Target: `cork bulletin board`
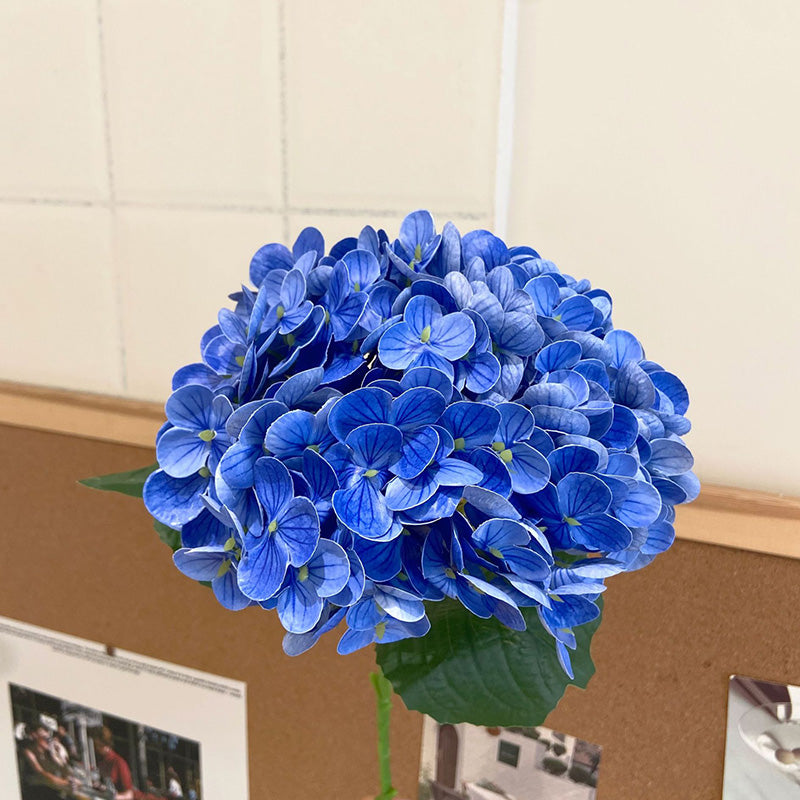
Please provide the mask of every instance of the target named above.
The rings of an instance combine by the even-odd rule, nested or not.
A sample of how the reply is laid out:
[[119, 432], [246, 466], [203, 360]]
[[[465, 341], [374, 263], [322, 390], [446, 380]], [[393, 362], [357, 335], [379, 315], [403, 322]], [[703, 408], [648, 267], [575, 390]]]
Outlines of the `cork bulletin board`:
[[[377, 787], [373, 729], [373, 700], [367, 675], [375, 664], [370, 650], [344, 658], [335, 654], [335, 636], [295, 660], [282, 655], [282, 630], [275, 616], [252, 608], [234, 615], [218, 606], [209, 592], [177, 573], [140, 503], [131, 498], [94, 492], [76, 484], [77, 478], [134, 468], [154, 461], [152, 450], [0, 424], [0, 502], [3, 512], [0, 569], [0, 615], [248, 683], [250, 787], [252, 800], [361, 800]], [[603, 746], [599, 799], [721, 798], [728, 678], [733, 673], [800, 685], [800, 649], [796, 637], [800, 599], [800, 560], [681, 540], [646, 571], [615, 577], [606, 593], [605, 618], [592, 648], [598, 672], [585, 692], [573, 688], [544, 724]], [[678, 532], [693, 539], [691, 527], [742, 526], [755, 541], [777, 526], [800, 539], [799, 520], [749, 511], [745, 501], [736, 508], [679, 511]], [[423, 720], [397, 702], [392, 729], [395, 781], [403, 798], [415, 798]]]

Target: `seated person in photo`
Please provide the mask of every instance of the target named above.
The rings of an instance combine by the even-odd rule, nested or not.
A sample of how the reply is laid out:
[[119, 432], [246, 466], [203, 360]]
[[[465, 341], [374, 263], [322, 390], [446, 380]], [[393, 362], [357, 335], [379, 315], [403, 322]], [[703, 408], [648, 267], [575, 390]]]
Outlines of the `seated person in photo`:
[[79, 757], [77, 748], [75, 742], [69, 734], [63, 723], [59, 723], [56, 733], [56, 737], [66, 750], [70, 761], [79, 761]]
[[101, 778], [112, 785], [114, 790], [113, 800], [135, 800], [135, 793], [130, 768], [124, 758], [113, 750], [113, 735], [108, 727], [103, 727], [92, 729], [90, 736], [93, 741], [98, 768]]
[[184, 798], [182, 787], [175, 769], [171, 766], [169, 766], [166, 771], [168, 782], [168, 792], [167, 796], [170, 798]]
[[23, 743], [20, 764], [21, 800], [56, 800], [69, 796], [72, 788], [68, 768], [54, 760], [50, 746], [50, 735], [48, 730], [43, 724], [31, 728], [29, 740]]

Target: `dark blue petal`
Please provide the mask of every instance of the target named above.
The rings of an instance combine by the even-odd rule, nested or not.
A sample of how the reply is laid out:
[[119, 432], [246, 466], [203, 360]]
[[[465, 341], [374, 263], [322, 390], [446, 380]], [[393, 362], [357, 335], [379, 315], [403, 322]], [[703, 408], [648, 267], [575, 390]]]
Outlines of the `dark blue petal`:
[[275, 399], [289, 408], [295, 407], [301, 403], [303, 399], [316, 389], [320, 385], [324, 372], [323, 367], [317, 367], [299, 373], [287, 379], [276, 392]]
[[636, 440], [638, 432], [638, 421], [631, 410], [621, 405], [615, 405], [613, 409], [613, 420], [611, 426], [602, 437], [600, 441], [610, 448], [617, 450], [628, 450]]
[[605, 344], [611, 348], [611, 365], [618, 369], [627, 361], [633, 361], [638, 364], [644, 357], [644, 352], [642, 346], [633, 334], [627, 331], [618, 329], [609, 332], [604, 339]]
[[631, 531], [621, 522], [608, 514], [597, 514], [582, 518], [580, 526], [570, 526], [570, 532], [574, 541], [589, 550], [611, 552], [627, 548], [631, 541]]
[[406, 479], [396, 477], [389, 482], [385, 489], [385, 501], [388, 508], [393, 511], [403, 511], [420, 505], [432, 497], [438, 488], [439, 484], [434, 474], [428, 470], [414, 478]]
[[419, 475], [431, 462], [439, 446], [439, 435], [431, 426], [418, 430], [413, 434], [404, 438], [401, 457], [391, 468], [392, 472], [399, 477], [405, 479], [412, 479]]
[[507, 447], [516, 442], [527, 440], [534, 431], [534, 418], [528, 409], [517, 403], [502, 403], [496, 407], [501, 416], [501, 420], [498, 431], [498, 438]]
[[554, 450], [548, 455], [547, 459], [551, 467], [554, 482], [557, 482], [570, 473], [574, 472], [591, 473], [598, 467], [599, 457], [595, 451], [587, 447], [572, 445], [567, 445]]
[[225, 608], [232, 611], [237, 611], [242, 610], [250, 605], [250, 599], [243, 594], [238, 586], [236, 572], [232, 567], [224, 574], [216, 578], [212, 581], [212, 590], [219, 603]]
[[478, 485], [502, 496], [507, 499], [511, 493], [511, 478], [505, 464], [495, 452], [481, 448], [472, 451], [469, 455], [469, 462], [475, 466], [482, 472], [483, 476]]
[[209, 388], [197, 385], [188, 385], [180, 388], [174, 392], [166, 402], [165, 409], [167, 418], [174, 426], [198, 432], [212, 428], [210, 417], [212, 404], [214, 396]]
[[210, 449], [209, 443], [199, 438], [198, 433], [181, 428], [172, 428], [164, 433], [158, 441], [156, 452], [157, 458], [162, 469], [170, 475], [177, 478], [184, 478], [193, 475], [206, 465]]
[[635, 481], [628, 486], [628, 491], [622, 503], [614, 506], [614, 515], [628, 527], [646, 527], [655, 522], [659, 515], [662, 503], [660, 495], [656, 487], [643, 481]]
[[671, 439], [655, 439], [650, 442], [651, 452], [650, 458], [646, 464], [649, 470], [654, 471], [662, 475], [671, 476], [682, 474], [692, 469], [694, 462], [692, 454], [682, 442]]
[[289, 501], [275, 520], [277, 527], [274, 533], [275, 538], [283, 541], [289, 553], [291, 566], [300, 566], [306, 563], [314, 552], [319, 540], [320, 529], [318, 516], [315, 507], [309, 499], [304, 497], [295, 497]]
[[418, 428], [436, 423], [444, 411], [446, 403], [441, 393], [432, 388], [422, 387], [416, 387], [407, 390], [393, 401], [392, 408], [392, 423], [403, 432], [413, 431]]
[[399, 459], [402, 445], [402, 435], [398, 429], [391, 425], [378, 423], [363, 425], [351, 432], [346, 439], [346, 443], [353, 451], [356, 463], [365, 468], [379, 470], [387, 468]]
[[519, 443], [511, 446], [508, 450], [501, 453], [501, 459], [507, 451], [508, 455], [504, 460], [512, 481], [512, 488], [514, 492], [526, 494], [539, 491], [547, 484], [550, 478], [550, 467], [546, 458], [527, 443]]
[[364, 291], [380, 278], [381, 272], [379, 262], [373, 253], [362, 249], [355, 249], [344, 255], [341, 260], [346, 264], [350, 278], [351, 284], [356, 292]]
[[276, 520], [277, 518], [293, 497], [293, 484], [288, 470], [283, 463], [272, 457], [265, 457], [258, 460], [254, 468], [254, 486], [256, 495], [266, 517], [267, 524]]
[[560, 507], [565, 517], [582, 521], [583, 516], [591, 514], [602, 514], [609, 508], [612, 498], [611, 490], [597, 477], [586, 473], [571, 473], [560, 481], [557, 487]]
[[382, 389], [373, 387], [365, 387], [346, 394], [336, 402], [330, 412], [328, 419], [328, 424], [332, 433], [341, 441], [345, 441], [350, 433], [358, 427], [372, 423], [388, 423], [391, 417], [392, 397], [389, 393]]
[[282, 585], [289, 563], [289, 553], [284, 543], [277, 537], [266, 535], [253, 540], [253, 546], [246, 549], [238, 568], [238, 584], [242, 592], [253, 600], [262, 601], [274, 596]]
[[333, 507], [337, 516], [344, 525], [365, 538], [379, 538], [388, 532], [392, 524], [392, 515], [387, 507], [384, 499], [378, 490], [368, 479], [363, 479], [350, 488], [337, 490], [333, 496]]
[[302, 255], [314, 251], [317, 257], [321, 257], [325, 253], [324, 238], [321, 232], [316, 227], [306, 227], [299, 234], [292, 248], [292, 253], [295, 260], [299, 259]]
[[500, 411], [484, 403], [461, 401], [451, 404], [442, 415], [441, 424], [453, 437], [455, 451], [467, 451], [477, 447], [490, 444], [494, 440], [501, 418]]
[[564, 340], [547, 345], [537, 355], [535, 361], [536, 369], [543, 373], [557, 370], [573, 368], [580, 359], [582, 351], [580, 346], [576, 341]]
[[294, 410], [283, 415], [272, 423], [266, 434], [265, 442], [266, 448], [280, 458], [300, 455], [303, 451], [312, 441], [314, 418], [310, 412], [302, 410]]
[[651, 408], [655, 400], [655, 388], [650, 378], [638, 364], [633, 361], [626, 361], [618, 371], [614, 387], [614, 395], [616, 402], [628, 407], [646, 409]]

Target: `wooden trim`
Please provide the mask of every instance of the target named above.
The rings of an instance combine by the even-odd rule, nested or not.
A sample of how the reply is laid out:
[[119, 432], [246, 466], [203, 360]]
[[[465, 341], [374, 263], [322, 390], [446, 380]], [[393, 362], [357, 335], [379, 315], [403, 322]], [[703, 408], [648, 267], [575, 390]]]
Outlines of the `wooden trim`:
[[[165, 419], [161, 404], [0, 381], [0, 423], [130, 445], [153, 448], [156, 432]], [[730, 487], [704, 484], [699, 498], [691, 506], [679, 507], [676, 528], [679, 537], [701, 542], [800, 558], [800, 498]]]

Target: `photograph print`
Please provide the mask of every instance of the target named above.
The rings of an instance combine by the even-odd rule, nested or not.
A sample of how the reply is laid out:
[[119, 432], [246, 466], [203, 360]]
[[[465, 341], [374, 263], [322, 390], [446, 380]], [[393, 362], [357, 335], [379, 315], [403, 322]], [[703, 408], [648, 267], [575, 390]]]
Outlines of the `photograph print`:
[[200, 746], [197, 742], [148, 726], [145, 722], [125, 719], [15, 684], [9, 684], [13, 729], [8, 734], [16, 749], [20, 795], [22, 800], [161, 800], [170, 799], [203, 800], [200, 779]]
[[800, 687], [735, 675], [730, 678], [729, 687], [723, 800], [800, 800]]
[[485, 728], [466, 724], [442, 725], [427, 717], [424, 728], [418, 800], [595, 800], [601, 748], [583, 740], [542, 727]]

